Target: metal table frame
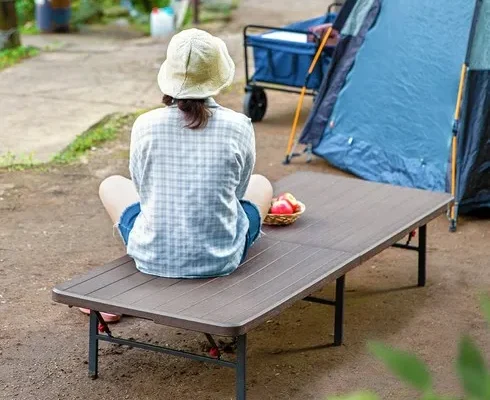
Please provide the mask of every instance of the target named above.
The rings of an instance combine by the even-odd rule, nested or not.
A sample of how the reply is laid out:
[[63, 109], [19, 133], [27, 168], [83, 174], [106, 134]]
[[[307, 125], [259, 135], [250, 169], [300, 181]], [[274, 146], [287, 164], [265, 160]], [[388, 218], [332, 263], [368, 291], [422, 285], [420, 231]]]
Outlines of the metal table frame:
[[[187, 358], [197, 361], [206, 362], [235, 369], [236, 379], [236, 400], [246, 400], [246, 367], [247, 333], [236, 337], [236, 358], [234, 362], [222, 359], [219, 350], [216, 358], [205, 356], [168, 347], [154, 345], [131, 340], [114, 337], [99, 312], [92, 310], [90, 314], [89, 335], [89, 377], [96, 379], [98, 375], [98, 356], [99, 340], [120, 345], [125, 345], [146, 350]], [[307, 296], [302, 300], [335, 307], [334, 320], [334, 337], [333, 346], [341, 346], [343, 342], [344, 308], [345, 284], [345, 275], [341, 275], [336, 281], [335, 300]], [[418, 286], [423, 287], [426, 283], [426, 258], [427, 236], [427, 227], [424, 225], [419, 227], [419, 241], [418, 246], [410, 245], [411, 234], [406, 244], [398, 243], [392, 245], [393, 247], [416, 251], [418, 252]], [[204, 333], [213, 347], [217, 349], [217, 345], [210, 334]], [[99, 328], [103, 333], [99, 333]]]

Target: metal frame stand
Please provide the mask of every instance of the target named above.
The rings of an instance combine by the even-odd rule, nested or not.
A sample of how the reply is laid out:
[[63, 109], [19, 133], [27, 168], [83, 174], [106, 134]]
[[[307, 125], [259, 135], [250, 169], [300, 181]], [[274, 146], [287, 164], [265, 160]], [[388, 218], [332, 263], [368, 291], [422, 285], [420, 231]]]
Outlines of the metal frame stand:
[[335, 307], [334, 328], [334, 339], [333, 346], [341, 346], [343, 341], [344, 308], [345, 280], [345, 274], [336, 280], [335, 300], [324, 299], [312, 296], [308, 296], [302, 300], [306, 301]]
[[[335, 300], [326, 299], [309, 296], [302, 300], [335, 307], [334, 341], [332, 345], [337, 346], [342, 345], [343, 341], [344, 309], [345, 285], [345, 274], [336, 280]], [[419, 241], [418, 246], [410, 245], [411, 235], [405, 244], [399, 243], [394, 244], [393, 247], [416, 251], [418, 252], [418, 287], [424, 287], [426, 283], [426, 262], [427, 240], [427, 226], [424, 225], [418, 228], [419, 232]]]
[[[160, 346], [114, 337], [100, 313], [92, 310], [90, 314], [89, 335], [89, 377], [96, 379], [98, 375], [98, 353], [99, 341], [103, 341], [172, 355], [214, 364], [234, 369], [236, 376], [236, 400], [246, 400], [246, 368], [247, 334], [235, 337], [237, 346], [235, 362], [221, 359], [221, 353], [217, 350], [217, 357], [210, 357], [179, 350], [168, 347]], [[345, 275], [336, 279], [335, 299], [331, 300], [309, 296], [302, 300], [335, 307], [334, 318], [334, 346], [341, 346], [343, 342], [344, 308], [345, 286]], [[418, 251], [418, 286], [425, 286], [426, 280], [426, 263], [427, 231], [426, 225], [419, 227], [419, 241], [418, 246], [410, 245], [410, 237], [406, 244], [395, 243], [393, 247]], [[210, 334], [205, 333], [210, 345], [217, 349], [216, 342]]]
[[[219, 352], [216, 358], [201, 355], [162, 346], [158, 346], [127, 339], [118, 338], [113, 336], [99, 312], [92, 310], [90, 314], [89, 335], [89, 377], [95, 380], [98, 376], [98, 353], [99, 341], [103, 341], [117, 344], [130, 346], [136, 348], [188, 358], [193, 360], [215, 364], [226, 367], [235, 369], [236, 375], [236, 400], [246, 400], [246, 334], [237, 337], [237, 353], [235, 362], [222, 360]], [[210, 343], [215, 343], [214, 339], [210, 335], [206, 334], [208, 341], [211, 337]], [[106, 332], [101, 334], [98, 330]]]
[[427, 240], [427, 227], [428, 226], [424, 225], [419, 228], [419, 242], [417, 246], [410, 245], [408, 241], [407, 244], [403, 244], [397, 243], [393, 245], [393, 247], [416, 251], [418, 252], [418, 287], [424, 287], [426, 283], [426, 262]]

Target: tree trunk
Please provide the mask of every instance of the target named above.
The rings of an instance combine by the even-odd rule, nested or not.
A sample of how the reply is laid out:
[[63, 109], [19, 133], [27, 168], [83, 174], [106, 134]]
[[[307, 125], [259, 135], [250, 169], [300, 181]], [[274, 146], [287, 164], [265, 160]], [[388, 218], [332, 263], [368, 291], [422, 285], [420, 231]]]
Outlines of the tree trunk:
[[153, 6], [151, 0], [143, 0], [144, 6], [147, 12], [150, 13], [152, 10]]
[[15, 6], [15, 0], [0, 0], [0, 50], [17, 47], [21, 45], [20, 37], [17, 25], [17, 18]]
[[200, 10], [200, 0], [193, 0], [193, 23], [195, 24], [199, 24], [200, 20], [199, 16]]
[[58, 8], [69, 8], [71, 5], [71, 0], [51, 0], [51, 6], [53, 9]]

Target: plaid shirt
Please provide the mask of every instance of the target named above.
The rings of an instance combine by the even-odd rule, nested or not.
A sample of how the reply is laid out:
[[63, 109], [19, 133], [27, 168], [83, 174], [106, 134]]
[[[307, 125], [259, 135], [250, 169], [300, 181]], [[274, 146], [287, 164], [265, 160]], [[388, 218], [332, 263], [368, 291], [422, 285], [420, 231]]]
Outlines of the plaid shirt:
[[207, 104], [212, 112], [207, 126], [202, 129], [192, 130], [184, 127], [185, 123], [180, 110], [175, 106], [160, 108], [141, 115], [136, 121], [132, 129], [130, 150], [130, 174], [140, 198], [141, 211], [129, 236], [127, 251], [134, 259], [139, 270], [149, 274], [173, 278], [190, 278], [228, 275], [239, 266], [244, 249], [249, 222], [239, 202], [244, 195], [255, 164], [255, 142], [253, 126], [248, 117], [220, 106], [212, 99], [208, 99]]

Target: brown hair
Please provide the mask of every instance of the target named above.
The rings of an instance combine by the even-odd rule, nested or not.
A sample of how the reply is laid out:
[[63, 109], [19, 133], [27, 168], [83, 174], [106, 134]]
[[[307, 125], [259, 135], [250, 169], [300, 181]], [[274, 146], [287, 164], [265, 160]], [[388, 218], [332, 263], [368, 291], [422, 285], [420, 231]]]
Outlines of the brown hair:
[[178, 108], [184, 113], [184, 117], [188, 124], [184, 126], [191, 129], [195, 129], [204, 128], [207, 124], [211, 113], [209, 109], [205, 103], [205, 99], [182, 99], [180, 100], [164, 94], [162, 102], [167, 106], [169, 106], [176, 103]]

